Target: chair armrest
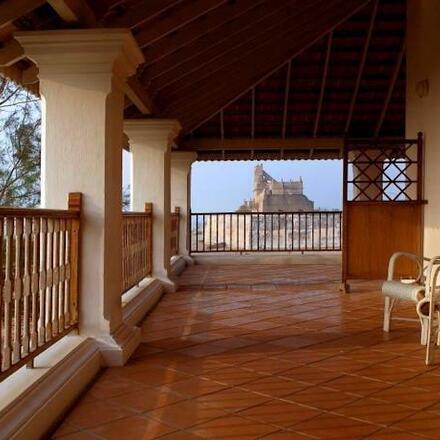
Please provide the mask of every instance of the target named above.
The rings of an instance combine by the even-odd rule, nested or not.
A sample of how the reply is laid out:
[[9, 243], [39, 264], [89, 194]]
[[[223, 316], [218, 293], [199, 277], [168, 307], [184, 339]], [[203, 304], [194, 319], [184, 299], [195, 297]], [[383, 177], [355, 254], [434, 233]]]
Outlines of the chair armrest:
[[416, 262], [418, 267], [418, 272], [417, 281], [421, 280], [423, 273], [423, 266], [422, 261], [423, 263], [424, 258], [411, 253], [403, 252], [395, 252], [390, 258], [388, 268], [388, 281], [392, 281], [394, 278], [395, 267], [397, 259], [403, 257], [410, 259]]
[[429, 260], [426, 271], [427, 296], [432, 297], [435, 291], [437, 285], [437, 281], [440, 271], [440, 256], [437, 256], [430, 259]]

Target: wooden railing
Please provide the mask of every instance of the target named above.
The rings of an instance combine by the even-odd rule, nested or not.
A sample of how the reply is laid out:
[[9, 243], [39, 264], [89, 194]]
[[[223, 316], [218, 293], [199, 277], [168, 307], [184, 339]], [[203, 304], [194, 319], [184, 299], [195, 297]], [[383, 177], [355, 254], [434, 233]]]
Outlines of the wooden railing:
[[122, 294], [137, 284], [144, 278], [152, 274], [152, 203], [145, 203], [145, 212], [123, 212], [122, 243], [122, 273], [123, 285]]
[[81, 193], [71, 193], [69, 197], [67, 210], [0, 208], [0, 286], [1, 290], [0, 325], [0, 381], [25, 364], [31, 365], [35, 357], [77, 326], [78, 322], [78, 294], [79, 241], [81, 206]]
[[180, 209], [179, 207], [175, 207], [175, 211], [171, 214], [171, 256], [174, 256], [179, 254], [179, 233], [180, 213]]
[[220, 252], [272, 252], [341, 251], [342, 225], [342, 211], [311, 211], [309, 212], [266, 212], [262, 213], [244, 212], [212, 213], [191, 213], [191, 253]]

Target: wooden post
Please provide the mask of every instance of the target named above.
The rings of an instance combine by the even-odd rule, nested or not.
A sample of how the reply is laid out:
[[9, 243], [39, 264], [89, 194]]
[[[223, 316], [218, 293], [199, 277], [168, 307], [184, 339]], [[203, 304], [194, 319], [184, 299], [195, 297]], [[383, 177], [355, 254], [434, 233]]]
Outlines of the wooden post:
[[417, 201], [422, 203], [424, 195], [424, 165], [423, 136], [423, 132], [418, 132], [417, 137]]
[[80, 230], [82, 201], [82, 193], [69, 193], [68, 200], [68, 210], [74, 213], [77, 213], [77, 217], [71, 220], [70, 251], [70, 323], [75, 325], [78, 321], [78, 302], [80, 293], [79, 290], [80, 253]]
[[150, 216], [149, 227], [147, 231], [148, 251], [147, 256], [149, 264], [149, 272], [150, 276], [153, 272], [153, 236], [152, 238], [153, 224], [154, 219], [153, 216], [153, 204], [150, 202], [146, 202], [144, 208], [145, 212], [149, 214]]

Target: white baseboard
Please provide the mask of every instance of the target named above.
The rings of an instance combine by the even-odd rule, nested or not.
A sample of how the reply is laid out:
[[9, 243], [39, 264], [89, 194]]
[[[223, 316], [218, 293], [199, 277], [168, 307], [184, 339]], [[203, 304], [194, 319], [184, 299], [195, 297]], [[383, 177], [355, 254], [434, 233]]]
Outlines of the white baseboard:
[[[23, 440], [38, 439], [42, 438], [58, 423], [74, 401], [78, 398], [85, 388], [93, 379], [102, 367], [102, 358], [97, 343], [91, 338], [82, 338], [78, 336], [67, 336], [62, 340], [61, 349], [55, 345], [38, 357], [35, 362], [36, 368], [27, 370], [23, 369], [4, 381], [1, 386], [8, 386], [8, 382], [21, 382], [26, 383], [33, 378], [25, 376], [35, 376], [44, 371], [38, 379], [23, 389], [21, 393], [0, 411], [0, 439], [6, 439]], [[55, 364], [51, 364], [69, 344], [75, 346]], [[14, 388], [13, 384], [9, 383], [9, 387]]]

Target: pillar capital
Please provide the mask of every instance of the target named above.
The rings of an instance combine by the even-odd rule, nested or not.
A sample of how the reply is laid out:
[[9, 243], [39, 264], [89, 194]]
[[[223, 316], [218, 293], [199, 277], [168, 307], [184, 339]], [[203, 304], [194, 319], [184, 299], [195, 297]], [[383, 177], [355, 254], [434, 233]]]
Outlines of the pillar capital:
[[197, 160], [197, 153], [195, 152], [175, 150], [171, 152], [171, 166], [174, 168], [181, 168], [187, 170], [191, 165], [191, 164]]
[[16, 32], [15, 37], [22, 46], [27, 57], [34, 61], [38, 66], [40, 79], [55, 79], [73, 85], [92, 86], [109, 79], [114, 75], [123, 82], [136, 72], [137, 66], [144, 61], [143, 55], [130, 31], [125, 29], [71, 29], [69, 30]]
[[179, 121], [171, 119], [129, 119], [124, 121], [124, 132], [128, 135], [130, 142], [142, 145], [143, 144], [149, 147], [159, 149], [166, 151], [170, 149], [175, 139], [178, 135], [181, 129]]

